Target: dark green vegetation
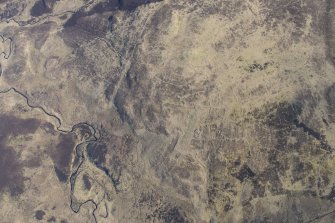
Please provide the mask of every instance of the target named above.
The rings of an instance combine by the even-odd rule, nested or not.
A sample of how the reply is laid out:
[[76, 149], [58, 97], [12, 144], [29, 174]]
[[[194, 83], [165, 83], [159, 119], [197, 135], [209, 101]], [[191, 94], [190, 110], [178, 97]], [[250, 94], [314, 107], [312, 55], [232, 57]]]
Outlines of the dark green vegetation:
[[43, 220], [45, 213], [45, 212], [41, 210], [37, 210], [35, 213], [35, 218], [40, 221], [41, 220]]
[[51, 157], [53, 158], [55, 167], [55, 170], [60, 181], [65, 182], [66, 182], [70, 174], [70, 169], [73, 157], [75, 146], [75, 142], [74, 135], [72, 134], [62, 134], [61, 133], [59, 142], [56, 146], [52, 153]]
[[32, 8], [31, 11], [31, 16], [37, 17], [47, 13], [50, 13], [52, 11], [46, 3], [46, 1], [44, 0], [38, 0]]
[[39, 126], [40, 124], [39, 120], [33, 119], [19, 119], [15, 117], [2, 114], [0, 117], [0, 154], [1, 152], [0, 161], [0, 194], [5, 190], [9, 190], [11, 195], [14, 196], [18, 195], [24, 192], [24, 180], [22, 171], [23, 164], [21, 163], [18, 155], [12, 147], [5, 145], [9, 136], [13, 137], [21, 135], [29, 134], [33, 134]]
[[[119, 10], [130, 11], [134, 10], [139, 6], [143, 5], [144, 4], [149, 4], [149, 3], [161, 1], [162, 0], [108, 0], [95, 5], [93, 9], [87, 12], [81, 11], [81, 10], [73, 14], [69, 20], [64, 24], [64, 28], [66, 28], [77, 25], [79, 19], [87, 17], [96, 14], [100, 14], [105, 12], [109, 12]], [[109, 21], [112, 21], [112, 17], [110, 17]]]

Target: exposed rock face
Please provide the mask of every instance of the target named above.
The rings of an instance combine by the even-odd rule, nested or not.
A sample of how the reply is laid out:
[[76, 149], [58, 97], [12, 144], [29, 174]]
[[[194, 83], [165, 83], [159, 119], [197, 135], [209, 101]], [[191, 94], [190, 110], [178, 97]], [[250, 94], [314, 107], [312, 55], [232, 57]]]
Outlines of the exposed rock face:
[[177, 0], [25, 0], [0, 0], [0, 216], [6, 222], [134, 222], [189, 223], [332, 222], [335, 216], [335, 161], [334, 157], [335, 97], [334, 53], [335, 41], [335, 2], [331, 0], [314, 1], [310, 0], [257, 0], [253, 1], [235, 0]]

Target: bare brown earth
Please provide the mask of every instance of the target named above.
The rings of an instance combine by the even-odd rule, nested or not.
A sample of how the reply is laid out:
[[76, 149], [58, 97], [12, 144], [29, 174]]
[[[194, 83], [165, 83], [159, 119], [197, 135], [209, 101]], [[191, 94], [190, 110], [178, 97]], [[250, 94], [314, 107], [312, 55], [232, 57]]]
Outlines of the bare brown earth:
[[0, 207], [0, 222], [9, 223], [51, 222], [64, 223], [286, 223], [335, 223], [335, 68], [335, 2], [331, 0], [214, 0], [201, 1], [171, 0], [70, 0], [0, 0]]

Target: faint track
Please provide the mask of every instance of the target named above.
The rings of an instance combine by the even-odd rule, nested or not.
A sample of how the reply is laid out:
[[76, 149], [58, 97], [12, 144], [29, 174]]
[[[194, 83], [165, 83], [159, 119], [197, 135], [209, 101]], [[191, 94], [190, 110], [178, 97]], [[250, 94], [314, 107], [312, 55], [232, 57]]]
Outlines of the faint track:
[[321, 215], [319, 215], [316, 217], [305, 222], [303, 223], [310, 223], [315, 222], [327, 216], [335, 213], [335, 210], [332, 210], [332, 211], [325, 213]]

